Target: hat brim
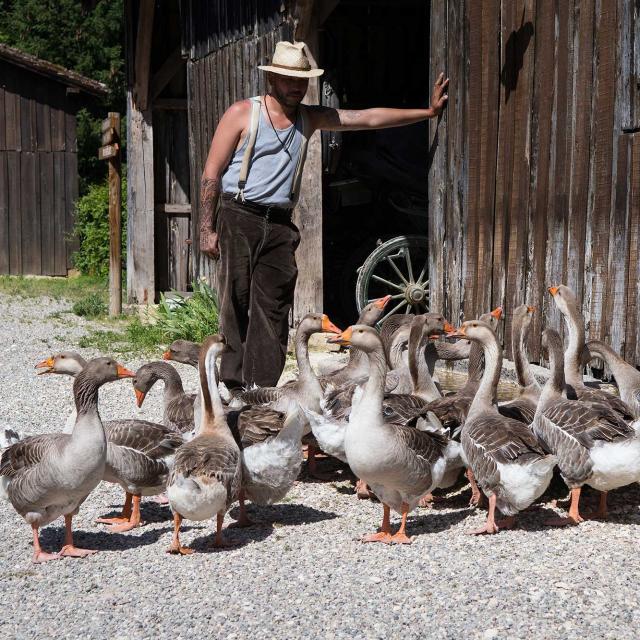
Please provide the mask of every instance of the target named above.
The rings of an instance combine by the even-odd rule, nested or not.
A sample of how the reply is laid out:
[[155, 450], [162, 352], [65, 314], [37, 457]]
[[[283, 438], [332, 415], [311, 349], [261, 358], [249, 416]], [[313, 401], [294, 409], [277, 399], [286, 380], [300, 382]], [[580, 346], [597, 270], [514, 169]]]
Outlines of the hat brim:
[[265, 71], [274, 73], [285, 76], [305, 78], [311, 78], [320, 76], [324, 73], [324, 69], [311, 69], [307, 71], [286, 69], [279, 67], [260, 65], [259, 64], [258, 69]]

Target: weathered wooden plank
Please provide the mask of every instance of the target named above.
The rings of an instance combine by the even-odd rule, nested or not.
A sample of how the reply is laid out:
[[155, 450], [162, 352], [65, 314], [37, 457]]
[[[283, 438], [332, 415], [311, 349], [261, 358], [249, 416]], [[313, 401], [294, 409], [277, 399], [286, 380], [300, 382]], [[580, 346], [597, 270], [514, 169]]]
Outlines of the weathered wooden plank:
[[444, 275], [446, 291], [444, 312], [447, 318], [457, 326], [462, 319], [462, 303], [464, 298], [463, 281], [463, 256], [465, 252], [466, 205], [467, 155], [468, 134], [467, 125], [468, 79], [464, 57], [460, 55], [460, 42], [468, 48], [468, 33], [465, 27], [465, 7], [458, 2], [447, 2], [447, 61], [446, 72], [450, 80], [449, 99], [446, 111], [447, 133], [447, 188], [448, 200], [445, 212], [446, 245], [445, 250]]
[[186, 290], [189, 284], [188, 274], [189, 258], [189, 219], [182, 217], [171, 217], [168, 221], [168, 243], [169, 247], [168, 256], [168, 281], [170, 289], [181, 291]]
[[[428, 226], [429, 232], [428, 239], [430, 302], [432, 310], [445, 313], [445, 282], [444, 278], [445, 242], [445, 213], [447, 206], [447, 125], [449, 113], [445, 112], [440, 118], [430, 120], [428, 124], [429, 145], [428, 168]], [[430, 27], [429, 85], [433, 85], [440, 72], [447, 70], [447, 2], [440, 2], [432, 7]]]
[[21, 150], [21, 137], [20, 128], [21, 124], [20, 109], [20, 97], [17, 91], [13, 72], [6, 75], [5, 93], [5, 110], [4, 114], [5, 120], [5, 142], [7, 150]]
[[42, 258], [42, 275], [57, 275], [55, 267], [55, 238], [56, 234], [55, 223], [54, 195], [55, 191], [54, 182], [54, 169], [53, 154], [49, 152], [39, 153], [39, 190], [41, 194], [40, 203], [41, 252]]
[[7, 151], [7, 168], [9, 189], [8, 194], [9, 220], [9, 245], [10, 249], [9, 260], [9, 272], [13, 275], [19, 275], [23, 273], [22, 266], [22, 244], [21, 240], [22, 232], [22, 217], [21, 213], [22, 209], [21, 196], [21, 164], [20, 159], [21, 153], [14, 151]]
[[[555, 19], [552, 3], [542, 2], [537, 5], [535, 29], [534, 86], [531, 121], [531, 179], [529, 197], [529, 276], [527, 280], [526, 302], [536, 307], [538, 311], [535, 315], [530, 330], [531, 358], [536, 361], [540, 359], [540, 338], [543, 327], [547, 324], [544, 319], [551, 301], [545, 287], [555, 283], [548, 282], [545, 277], [545, 261], [546, 253], [551, 134], [551, 125], [550, 108], [554, 101], [554, 75], [547, 70], [553, 69], [555, 62]], [[561, 330], [561, 324], [552, 325]]]
[[[468, 198], [466, 236], [466, 250], [463, 256], [464, 289], [466, 294], [464, 298], [464, 318], [474, 317], [477, 304], [475, 300], [479, 267], [478, 260], [479, 221], [480, 209], [479, 195], [480, 191], [481, 134], [481, 126], [473, 126], [469, 128], [468, 152]], [[482, 46], [480, 24], [482, 13], [482, 3], [468, 3], [464, 30], [468, 35], [469, 46], [465, 62], [468, 68], [469, 92], [466, 104], [467, 122], [480, 124], [482, 91], [481, 72], [482, 65], [481, 56]]]
[[10, 256], [9, 233], [9, 179], [7, 167], [7, 152], [0, 149], [0, 274], [6, 274], [10, 273]]
[[36, 107], [36, 143], [38, 151], [51, 152], [51, 110], [50, 106], [46, 101], [46, 96], [43, 86], [38, 93], [38, 101]]
[[593, 116], [595, 120], [594, 178], [593, 184], [594, 192], [591, 225], [592, 267], [593, 278], [591, 289], [589, 334], [591, 338], [607, 339], [607, 318], [603, 317], [607, 283], [612, 170], [613, 162], [613, 130], [616, 83], [616, 72], [617, 6], [615, 2], [607, 2], [601, 4], [597, 18], [596, 49], [596, 81], [594, 95], [595, 107]]
[[149, 87], [151, 48], [152, 41], [155, 0], [140, 0], [138, 17], [137, 34], [135, 45], [135, 63], [134, 96], [136, 108], [141, 111], [146, 110], [149, 100]]
[[171, 52], [151, 79], [150, 94], [151, 102], [155, 103], [156, 99], [171, 80], [184, 65], [184, 61], [182, 55], [181, 48], [178, 47]]
[[0, 151], [6, 150], [6, 126], [5, 99], [5, 95], [6, 91], [4, 86], [0, 85], [0, 120], [3, 120], [0, 123]]
[[[20, 123], [21, 149], [24, 151], [36, 151], [36, 106], [35, 102], [31, 96], [29, 90], [29, 94], [20, 94]], [[27, 79], [23, 78], [19, 85], [21, 92], [30, 89], [27, 85]]]
[[67, 152], [64, 154], [65, 164], [65, 215], [64, 219], [65, 227], [64, 242], [66, 262], [66, 269], [70, 269], [72, 265], [72, 258], [73, 252], [77, 250], [77, 240], [70, 235], [74, 225], [74, 211], [75, 203], [78, 197], [79, 184], [78, 181], [78, 160], [77, 153]]
[[153, 304], [155, 296], [154, 250], [154, 220], [153, 163], [153, 135], [151, 110], [139, 111], [133, 100], [130, 89], [127, 93], [127, 151], [128, 155], [127, 242], [127, 295], [129, 302], [136, 302], [140, 304]]
[[54, 235], [51, 249], [54, 253], [54, 271], [56, 275], [66, 274], [67, 255], [65, 234], [66, 222], [65, 200], [66, 196], [65, 181], [66, 177], [64, 152], [53, 152], [54, 187], [52, 195], [54, 227]]
[[67, 98], [67, 107], [65, 111], [65, 150], [69, 152], [77, 153], [76, 117], [75, 107], [72, 102], [72, 98]]
[[21, 206], [20, 214], [22, 219], [21, 235], [22, 273], [38, 275], [41, 273], [41, 248], [40, 215], [37, 209], [36, 197], [37, 185], [39, 181], [37, 174], [37, 162], [36, 153], [29, 151], [22, 151], [20, 155], [20, 180], [21, 194], [20, 198]]
[[640, 336], [638, 330], [640, 322], [640, 134], [634, 134], [631, 138], [631, 164], [629, 173], [630, 195], [628, 234], [629, 245], [628, 254], [627, 302], [626, 309], [627, 322], [626, 326], [625, 357], [628, 361], [640, 367]]
[[570, 211], [567, 228], [567, 273], [566, 284], [575, 292], [578, 299], [583, 301], [584, 281], [586, 214], [588, 200], [590, 173], [592, 84], [593, 78], [594, 0], [584, 0], [575, 3], [574, 38], [574, 59], [575, 69], [572, 90], [573, 99], [572, 114], [574, 125], [574, 134], [572, 142]]

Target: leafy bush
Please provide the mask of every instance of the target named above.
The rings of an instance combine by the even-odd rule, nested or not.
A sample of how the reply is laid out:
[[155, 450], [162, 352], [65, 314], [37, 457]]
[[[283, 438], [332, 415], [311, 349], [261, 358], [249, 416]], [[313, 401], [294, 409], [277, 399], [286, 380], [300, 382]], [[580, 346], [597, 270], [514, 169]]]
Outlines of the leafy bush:
[[92, 293], [74, 303], [72, 309], [74, 314], [84, 317], [93, 318], [107, 313], [107, 306], [102, 296], [97, 293]]
[[183, 339], [200, 342], [209, 335], [218, 332], [218, 300], [214, 291], [206, 282], [193, 283], [193, 295], [188, 299], [174, 293], [170, 299], [162, 295], [158, 310], [156, 327], [161, 330], [167, 341]]
[[[107, 277], [109, 268], [109, 222], [108, 217], [109, 197], [107, 184], [96, 184], [89, 186], [87, 193], [76, 201], [75, 208], [75, 221], [73, 234], [79, 240], [79, 250], [73, 255], [74, 266], [84, 274], [93, 276]], [[123, 269], [126, 259], [126, 179], [123, 175], [122, 184], [122, 251]]]

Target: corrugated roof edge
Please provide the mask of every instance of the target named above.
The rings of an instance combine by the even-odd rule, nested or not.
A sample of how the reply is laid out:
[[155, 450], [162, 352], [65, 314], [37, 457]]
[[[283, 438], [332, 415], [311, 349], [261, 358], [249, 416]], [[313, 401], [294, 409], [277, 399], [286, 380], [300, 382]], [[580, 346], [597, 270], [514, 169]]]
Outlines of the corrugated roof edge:
[[84, 76], [78, 73], [42, 59], [4, 44], [0, 43], [0, 59], [6, 60], [24, 68], [57, 80], [62, 83], [78, 89], [90, 94], [101, 97], [108, 95], [108, 89], [106, 85], [102, 83]]

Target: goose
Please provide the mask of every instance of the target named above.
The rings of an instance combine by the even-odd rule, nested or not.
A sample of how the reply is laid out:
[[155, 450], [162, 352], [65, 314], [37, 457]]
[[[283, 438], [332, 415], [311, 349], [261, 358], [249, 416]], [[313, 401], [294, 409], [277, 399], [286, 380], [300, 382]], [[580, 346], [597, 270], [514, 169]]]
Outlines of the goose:
[[199, 355], [201, 347], [199, 343], [181, 339], [179, 339], [172, 342], [168, 349], [163, 354], [163, 360], [171, 360], [190, 365], [196, 368], [198, 367]]
[[[373, 328], [362, 325], [354, 325], [332, 340], [344, 344], [351, 344], [365, 352], [369, 359], [369, 378], [359, 401], [353, 406], [345, 434], [344, 448], [348, 463], [354, 473], [371, 487], [383, 504], [383, 521], [379, 532], [366, 535], [362, 538], [362, 542], [375, 542], [409, 544], [413, 541], [406, 533], [406, 521], [408, 513], [415, 508], [422, 497], [430, 492], [442, 479], [446, 465], [446, 451], [449, 441], [443, 430], [423, 431], [408, 426], [390, 425], [385, 422], [383, 414], [384, 386], [387, 364], [382, 340]], [[402, 516], [400, 528], [395, 534], [391, 534], [390, 513], [392, 508]]]
[[[72, 434], [56, 433], [27, 437], [4, 450], [0, 462], [0, 474], [3, 492], [14, 508], [31, 527], [33, 536], [33, 563], [40, 563], [64, 557], [86, 557], [96, 551], [76, 547], [73, 542], [72, 519], [89, 494], [103, 478], [107, 454], [107, 441], [98, 410], [98, 391], [102, 384], [135, 375], [110, 358], [97, 358], [90, 361], [76, 378], [73, 386], [77, 416]], [[58, 554], [45, 552], [40, 545], [38, 530], [61, 516], [65, 518], [65, 537], [63, 547]]]
[[177, 450], [172, 471], [167, 484], [167, 494], [174, 517], [174, 534], [168, 553], [184, 555], [193, 553], [193, 549], [180, 545], [179, 534], [183, 518], [200, 521], [216, 516], [217, 522], [213, 546], [217, 548], [227, 546], [222, 534], [223, 519], [228, 508], [240, 495], [242, 476], [242, 464], [240, 450], [229, 428], [225, 415], [217, 384], [216, 371], [216, 358], [227, 348], [223, 335], [212, 335], [205, 340], [200, 351], [199, 364], [200, 390], [203, 410], [198, 435]]
[[[469, 533], [476, 535], [497, 533], [499, 529], [515, 527], [515, 515], [527, 507], [542, 494], [550, 482], [556, 461], [555, 456], [547, 454], [531, 430], [521, 422], [500, 414], [495, 403], [496, 392], [501, 370], [502, 352], [493, 329], [485, 322], [475, 320], [464, 322], [458, 330], [448, 336], [468, 338], [481, 345], [484, 353], [485, 367], [481, 382], [462, 427], [461, 442], [464, 454], [476, 480], [489, 499], [489, 512], [484, 526]], [[495, 522], [496, 507], [505, 515], [506, 519]]]
[[551, 374], [543, 389], [532, 426], [533, 432], [557, 458], [557, 463], [564, 481], [571, 490], [571, 502], [568, 516], [547, 521], [547, 525], [560, 526], [580, 523], [583, 519], [579, 511], [579, 502], [582, 485], [587, 484], [601, 491], [600, 506], [594, 517], [605, 518], [607, 514], [607, 491], [638, 481], [640, 477], [640, 420], [630, 426], [607, 404], [568, 400], [562, 397], [565, 386], [564, 381], [562, 343], [559, 334], [554, 330], [548, 329], [543, 332], [542, 341], [543, 348], [548, 352]]
[[[119, 484], [125, 492], [125, 500], [120, 516], [97, 518], [97, 522], [111, 525], [108, 530], [112, 532], [125, 532], [141, 525], [140, 503], [142, 496], [157, 496], [163, 493], [175, 451], [183, 442], [182, 436], [174, 428], [140, 419], [125, 420], [117, 419], [103, 424], [107, 440], [107, 456], [103, 478], [105, 482]], [[76, 352], [66, 351], [55, 355], [35, 366], [40, 368], [39, 374], [56, 374], [76, 377], [86, 368], [86, 361]]]
[[525, 305], [521, 305], [514, 310], [511, 337], [512, 350], [517, 378], [520, 388], [520, 395], [513, 400], [498, 405], [501, 414], [530, 425], [533, 420], [541, 391], [541, 387], [533, 375], [526, 351], [526, 342], [535, 307]]
[[587, 343], [587, 348], [589, 355], [589, 360], [594, 357], [598, 357], [605, 361], [615, 379], [617, 385], [619, 389], [621, 400], [627, 404], [631, 409], [635, 418], [640, 418], [640, 371], [627, 362], [622, 358], [610, 347], [604, 343], [598, 340], [592, 340]]
[[165, 361], [154, 361], [146, 364], [137, 369], [133, 384], [138, 408], [142, 407], [146, 396], [149, 391], [157, 381], [162, 380], [164, 384], [163, 401], [163, 424], [172, 427], [184, 436], [186, 440], [193, 438], [194, 422], [194, 408], [195, 394], [186, 394], [178, 371]]
[[580, 312], [576, 297], [571, 289], [565, 285], [551, 286], [548, 290], [565, 320], [569, 334], [564, 357], [564, 369], [567, 387], [566, 392], [568, 398], [591, 402], [608, 404], [615, 411], [626, 421], [633, 421], [633, 413], [630, 407], [619, 398], [603, 390], [590, 388], [584, 384], [581, 368], [581, 363], [585, 342], [585, 333], [584, 318]]

